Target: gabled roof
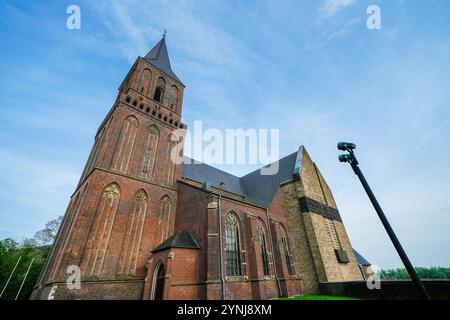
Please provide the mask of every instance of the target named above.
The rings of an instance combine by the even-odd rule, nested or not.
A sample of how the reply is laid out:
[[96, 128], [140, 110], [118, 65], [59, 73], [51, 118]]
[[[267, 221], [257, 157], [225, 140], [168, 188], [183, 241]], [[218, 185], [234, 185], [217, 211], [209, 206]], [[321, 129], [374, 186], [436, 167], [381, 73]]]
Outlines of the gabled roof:
[[366, 260], [359, 252], [354, 249], [353, 250], [358, 263], [359, 264], [363, 266], [369, 266], [372, 264]]
[[293, 179], [294, 169], [296, 162], [298, 151], [291, 154], [263, 168], [267, 168], [270, 166], [278, 166], [278, 170], [276, 174], [272, 175], [263, 175], [259, 169], [240, 178], [243, 187], [245, 191], [246, 200], [251, 203], [255, 203], [264, 208], [268, 207], [272, 201], [274, 196], [280, 185], [280, 184], [289, 180]]
[[182, 248], [199, 249], [200, 247], [191, 232], [185, 231], [179, 231], [174, 235], [170, 237], [154, 249], [153, 248], [152, 252], [156, 252], [164, 250], [170, 248]]
[[171, 67], [168, 53], [165, 40], [165, 36], [145, 55], [144, 59], [155, 67], [162, 71], [177, 81], [181, 83], [181, 81], [175, 74], [172, 70]]
[[[238, 177], [206, 164], [199, 162], [188, 157], [184, 157], [183, 167], [183, 171], [182, 176], [189, 179], [202, 183], [208, 183], [210, 186], [223, 189], [229, 192], [244, 196], [244, 193], [241, 187], [240, 177]], [[221, 187], [221, 183], [224, 185]]]
[[[272, 175], [261, 175], [261, 168], [240, 178], [213, 167], [185, 157], [182, 176], [188, 179], [202, 183], [206, 183], [213, 187], [219, 188], [224, 190], [244, 197], [244, 201], [254, 205], [266, 208], [270, 205], [277, 190], [281, 183], [293, 179], [295, 173], [300, 160], [302, 156], [302, 147], [297, 151], [271, 164], [273, 166], [278, 164], [278, 171]], [[269, 167], [269, 164], [263, 168]]]

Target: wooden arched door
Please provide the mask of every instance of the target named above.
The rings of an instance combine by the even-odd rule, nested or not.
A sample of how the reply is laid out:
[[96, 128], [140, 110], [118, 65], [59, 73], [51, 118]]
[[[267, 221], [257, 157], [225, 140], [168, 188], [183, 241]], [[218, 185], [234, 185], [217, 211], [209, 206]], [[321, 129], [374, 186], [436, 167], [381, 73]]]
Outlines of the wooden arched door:
[[156, 277], [155, 281], [154, 294], [154, 300], [163, 300], [164, 289], [165, 275], [165, 269], [163, 264], [161, 263], [158, 268], [155, 275]]

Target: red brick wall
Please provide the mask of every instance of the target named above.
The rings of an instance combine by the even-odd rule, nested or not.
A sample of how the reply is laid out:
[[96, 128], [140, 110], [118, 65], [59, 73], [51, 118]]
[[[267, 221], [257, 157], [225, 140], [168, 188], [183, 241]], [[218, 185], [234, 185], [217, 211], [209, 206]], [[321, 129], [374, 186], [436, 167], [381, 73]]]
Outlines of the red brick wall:
[[192, 300], [199, 299], [202, 289], [202, 285], [198, 283], [199, 276], [198, 273], [199, 255], [198, 254], [199, 250], [195, 249], [171, 248], [152, 254], [147, 266], [147, 274], [144, 292], [143, 299], [151, 299], [156, 271], [161, 262], [164, 266], [165, 270], [164, 297], [165, 300]]
[[[117, 145], [122, 129], [123, 122], [127, 117], [132, 115], [138, 119], [138, 128], [131, 156], [126, 174], [135, 177], [139, 177], [142, 170], [146, 144], [148, 135], [147, 130], [149, 126], [156, 125], [160, 133], [153, 177], [150, 181], [160, 184], [165, 184], [165, 174], [167, 170], [167, 155], [169, 143], [169, 136], [175, 128], [167, 123], [154, 117], [151, 117], [144, 113], [136, 109], [130, 107], [124, 103], [119, 103], [110, 116], [112, 120], [108, 128], [104, 141], [104, 146], [100, 149], [98, 159], [97, 166], [108, 169], [111, 168], [112, 161], [114, 157], [114, 153], [117, 152]], [[175, 178], [181, 177], [181, 165], [178, 165], [175, 173]]]
[[275, 251], [277, 273], [280, 279], [282, 294], [284, 296], [289, 296], [298, 295], [302, 293], [300, 282], [293, 264], [292, 267], [294, 270], [294, 275], [289, 275], [288, 268], [283, 245], [281, 240], [282, 228], [285, 230], [291, 257], [291, 261], [294, 262], [295, 258], [293, 255], [290, 232], [288, 221], [287, 209], [283, 198], [281, 189], [278, 189], [269, 207], [269, 213], [271, 221], [271, 226], [273, 238], [273, 243]]
[[[198, 243], [200, 247], [199, 261], [198, 268], [199, 281], [206, 281], [207, 275], [206, 261], [208, 249], [208, 214], [207, 210], [208, 198], [208, 193], [183, 183], [178, 183], [178, 192], [177, 213], [175, 221], [175, 231], [190, 231]], [[198, 298], [206, 299], [206, 292], [205, 295]]]
[[[113, 173], [97, 170], [91, 175], [89, 187], [84, 197], [83, 207], [79, 214], [78, 219], [74, 227], [70, 249], [65, 258], [66, 263], [61, 266], [66, 266], [71, 264], [80, 265], [83, 254], [86, 241], [92, 226], [100, 196], [103, 189], [108, 185], [113, 182], [117, 183], [121, 190], [120, 199], [108, 246], [104, 263], [104, 267], [100, 278], [107, 279], [116, 278], [118, 261], [120, 256], [126, 248], [122, 249], [125, 231], [127, 224], [127, 218], [134, 205], [133, 198], [134, 194], [141, 189], [145, 190], [149, 196], [149, 200], [142, 235], [143, 235], [139, 253], [138, 266], [136, 277], [143, 278], [145, 274], [145, 264], [149, 257], [150, 250], [160, 243], [155, 238], [159, 232], [160, 219], [154, 215], [159, 208], [159, 199], [167, 194], [171, 199], [173, 204], [173, 210], [175, 210], [176, 198], [177, 194], [175, 190], [161, 187], [114, 174]], [[65, 268], [61, 268], [60, 277], [65, 275]]]
[[[225, 283], [227, 299], [265, 299], [278, 297], [278, 290], [273, 265], [266, 213], [264, 209], [244, 204], [222, 197], [221, 203], [222, 219], [224, 225], [227, 213], [234, 212], [238, 217], [240, 222], [243, 277], [231, 278], [227, 279], [225, 261], [224, 266]], [[176, 231], [191, 231], [199, 243], [201, 248], [199, 252], [198, 283], [206, 283], [206, 292], [199, 290], [199, 299], [221, 299], [219, 260], [218, 227], [217, 206], [208, 209], [208, 203], [213, 204], [219, 201], [216, 195], [208, 197], [209, 193], [190, 185], [179, 183], [178, 209], [175, 227]], [[284, 255], [280, 257], [279, 246], [279, 225], [283, 225], [287, 233], [289, 232], [283, 198], [277, 193], [269, 210], [272, 223], [274, 246], [277, 259], [277, 273], [283, 288], [283, 294], [288, 295], [300, 294], [301, 290], [298, 278], [294, 276], [288, 276]], [[260, 245], [257, 237], [256, 226], [257, 219], [261, 219], [265, 225], [266, 233], [266, 242], [271, 272], [270, 276], [264, 277]], [[224, 226], [223, 228], [223, 243], [225, 243]]]
[[55, 300], [141, 300], [144, 284], [144, 280], [137, 280], [135, 281], [123, 281], [81, 282], [81, 289], [68, 289], [65, 283], [57, 283], [53, 285], [44, 286], [38, 290], [34, 290], [31, 299], [42, 300], [48, 300], [50, 292], [54, 290], [53, 296]]
[[[175, 166], [172, 184], [167, 182], [169, 136], [173, 130], [182, 126], [180, 122], [181, 112], [172, 109], [166, 105], [161, 106], [159, 110], [155, 110], [151, 95], [142, 95], [136, 92], [136, 80], [144, 68], [152, 68], [152, 79], [150, 85], [150, 93], [160, 72], [139, 58], [126, 78], [114, 106], [100, 127], [97, 138], [78, 187], [73, 196], [53, 250], [49, 257], [38, 284], [42, 284], [65, 280], [67, 276], [65, 272], [68, 265], [82, 266], [90, 233], [96, 228], [94, 222], [100, 211], [98, 207], [105, 187], [113, 183], [118, 185], [120, 192], [117, 209], [107, 222], [112, 224], [111, 230], [103, 240], [107, 244], [100, 274], [88, 277], [82, 267], [82, 279], [92, 281], [91, 287], [99, 280], [143, 280], [146, 273], [145, 265], [152, 249], [163, 240], [158, 236], [161, 232], [161, 223], [168, 223], [169, 227], [169, 236], [173, 233], [175, 220], [177, 197], [176, 182], [181, 176], [181, 165]], [[144, 221], [138, 235], [142, 235], [137, 255], [137, 266], [135, 274], [118, 275], [118, 263], [120, 258], [128, 249], [123, 238], [130, 224], [129, 217], [133, 209], [135, 193], [142, 189], [146, 192], [147, 204]], [[129, 116], [133, 116], [137, 119], [138, 125], [135, 139], [133, 140], [128, 165], [124, 172], [112, 171], [111, 164], [118, 149], [118, 143], [124, 121]], [[147, 128], [151, 125], [156, 125], [160, 133], [154, 168], [154, 176], [148, 179], [141, 178], [146, 143], [148, 135]], [[166, 222], [155, 216], [159, 209], [159, 201], [164, 195], [171, 199], [171, 214]], [[178, 83], [179, 103], [181, 103], [184, 86]], [[173, 81], [165, 77], [168, 86], [167, 95]]]
[[[170, 94], [170, 86], [177, 84], [179, 108], [171, 108], [166, 99], [156, 108], [152, 99], [158, 77], [164, 75], [142, 59], [138, 59], [122, 84], [116, 102], [97, 132], [97, 137], [78, 186], [70, 203], [57, 240], [39, 281], [39, 286], [57, 281], [63, 281], [67, 278], [66, 267], [70, 265], [83, 266], [91, 233], [96, 235], [96, 217], [100, 216], [99, 206], [105, 187], [115, 183], [120, 191], [117, 208], [107, 222], [111, 224], [111, 232], [98, 241], [106, 243], [104, 259], [100, 259], [102, 266], [98, 275], [90, 276], [82, 269], [82, 277], [87, 287], [76, 293], [64, 293], [63, 288], [55, 298], [99, 298], [105, 288], [114, 288], [115, 294], [104, 293], [105, 297], [115, 298], [123, 292], [124, 298], [134, 298], [142, 296], [142, 282], [147, 275], [144, 297], [149, 297], [152, 272], [151, 266], [159, 259], [169, 265], [167, 298], [217, 299], [221, 297], [220, 284], [218, 207], [212, 204], [218, 202], [217, 195], [211, 196], [203, 190], [176, 181], [181, 178], [182, 165], [175, 165], [173, 182], [167, 183], [169, 136], [176, 128], [185, 127], [181, 122], [181, 108], [184, 86], [165, 77], [167, 85], [165, 95]], [[288, 233], [286, 209], [278, 192], [269, 208], [270, 224], [264, 209], [237, 202], [224, 196], [221, 201], [221, 217], [224, 224], [228, 213], [233, 211], [239, 217], [241, 244], [243, 277], [225, 278], [227, 299], [264, 299], [276, 297], [278, 293], [275, 269], [283, 284], [283, 292], [287, 294], [300, 292], [300, 288], [294, 278], [287, 276], [286, 263], [279, 247], [279, 229], [282, 224]], [[161, 236], [162, 222], [156, 215], [159, 209], [159, 201], [164, 196], [170, 197], [172, 213], [168, 220], [169, 236], [176, 231], [191, 231], [200, 246], [200, 250], [172, 250], [176, 257], [169, 258], [166, 251], [152, 255], [150, 250], [162, 242]], [[143, 223], [138, 235], [142, 236], [138, 251], [136, 272], [132, 274], [119, 274], [118, 265], [121, 258], [129, 250], [125, 236], [130, 225], [130, 216], [135, 204], [134, 195], [141, 189], [145, 191], [147, 202]], [[129, 115], [137, 119], [136, 135], [132, 143], [128, 165], [121, 173], [113, 170], [112, 163], [117, 155], [124, 122]], [[157, 125], [160, 134], [152, 176], [145, 180], [141, 176], [149, 125]], [[271, 275], [264, 277], [260, 245], [256, 230], [256, 223], [259, 218], [265, 224], [266, 244]], [[141, 74], [148, 67], [152, 75], [149, 84], [149, 91], [141, 94], [138, 85]], [[273, 259], [269, 231], [272, 227], [272, 231], [275, 260]], [[225, 243], [225, 231], [222, 223], [223, 239]], [[137, 288], [135, 293], [129, 293], [132, 287]], [[224, 261], [223, 268], [226, 277], [226, 266]], [[33, 296], [40, 296], [37, 290]]]

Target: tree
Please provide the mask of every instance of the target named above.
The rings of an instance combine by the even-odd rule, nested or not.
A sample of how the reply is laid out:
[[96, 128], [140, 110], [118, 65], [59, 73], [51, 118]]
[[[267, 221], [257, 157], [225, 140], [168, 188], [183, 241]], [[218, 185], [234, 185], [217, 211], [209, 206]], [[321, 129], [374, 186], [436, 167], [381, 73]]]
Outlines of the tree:
[[22, 247], [32, 247], [50, 245], [55, 241], [58, 230], [62, 222], [63, 216], [59, 216], [58, 218], [48, 221], [43, 229], [36, 232], [33, 238], [28, 238], [24, 240], [21, 244]]
[[56, 219], [54, 219], [46, 223], [45, 228], [35, 233], [34, 238], [40, 246], [41, 245], [46, 245], [51, 244], [55, 241], [58, 230], [64, 216], [60, 216]]
[[[26, 239], [19, 245], [15, 240], [8, 238], [0, 241], [0, 292], [5, 287], [7, 280], [11, 274], [17, 262], [19, 262], [13, 275], [1, 298], [3, 300], [10, 300], [15, 299], [20, 287], [21, 283], [25, 279], [24, 284], [18, 299], [28, 299], [38, 278], [47, 256], [56, 237], [57, 232], [63, 217], [62, 216], [47, 222], [44, 228], [36, 233], [33, 238]], [[33, 263], [26, 278], [25, 276], [33, 258]]]
[[[24, 279], [25, 281], [19, 296], [18, 299], [22, 300], [30, 297], [33, 288], [36, 283], [47, 256], [51, 247], [49, 246], [40, 247], [34, 246], [19, 246], [17, 242], [11, 239], [0, 240], [0, 291], [2, 291], [17, 262], [19, 261], [12, 277], [1, 298], [1, 300], [14, 300]], [[34, 261], [27, 276], [25, 279], [26, 272], [34, 257]]]
[[18, 245], [18, 243], [14, 240], [10, 238], [7, 238], [3, 240], [0, 240], [0, 256], [2, 256], [7, 253], [13, 251], [17, 249]]
[[[450, 267], [432, 267], [428, 268], [420, 267], [415, 268], [417, 274], [419, 278], [424, 279], [450, 279]], [[393, 280], [403, 280], [410, 279], [409, 275], [405, 268], [398, 268], [396, 269], [380, 270], [378, 273], [380, 279]]]

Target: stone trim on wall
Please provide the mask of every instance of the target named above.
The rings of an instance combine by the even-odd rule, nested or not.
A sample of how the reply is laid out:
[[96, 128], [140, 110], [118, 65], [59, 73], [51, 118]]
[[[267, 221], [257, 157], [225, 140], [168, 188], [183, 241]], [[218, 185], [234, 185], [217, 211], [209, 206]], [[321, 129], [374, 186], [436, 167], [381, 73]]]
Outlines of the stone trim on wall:
[[319, 214], [330, 219], [336, 220], [342, 222], [339, 212], [337, 209], [331, 207], [310, 198], [306, 197], [300, 197], [299, 200], [300, 207], [302, 212], [311, 212]]

